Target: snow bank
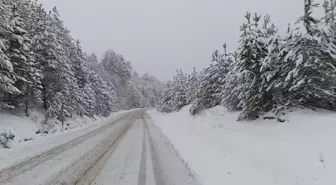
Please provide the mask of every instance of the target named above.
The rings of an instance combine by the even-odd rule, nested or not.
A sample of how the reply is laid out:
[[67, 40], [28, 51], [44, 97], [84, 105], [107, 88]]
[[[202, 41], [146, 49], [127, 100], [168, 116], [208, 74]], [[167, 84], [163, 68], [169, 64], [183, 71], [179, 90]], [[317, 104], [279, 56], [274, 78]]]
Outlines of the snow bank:
[[[15, 134], [14, 142], [10, 144], [12, 148], [21, 143], [38, 139], [45, 139], [46, 136], [56, 135], [67, 132], [71, 131], [75, 131], [81, 127], [86, 128], [93, 124], [100, 123], [109, 118], [100, 117], [96, 117], [94, 120], [86, 116], [82, 117], [75, 115], [72, 117], [66, 118], [64, 125], [64, 131], [62, 131], [61, 124], [57, 124], [48, 134], [35, 134], [39, 130], [41, 121], [44, 119], [44, 114], [40, 111], [34, 110], [30, 112], [29, 118], [23, 115], [15, 115], [7, 113], [0, 113], [0, 134], [3, 132], [10, 131]], [[126, 111], [120, 111], [119, 113], [128, 112]], [[110, 116], [113, 116], [118, 113], [114, 113]], [[1, 145], [0, 148], [1, 151]]]
[[280, 123], [273, 120], [259, 120], [252, 122], [236, 122], [239, 113], [229, 113], [222, 107], [219, 106], [214, 108], [206, 110], [195, 116], [190, 116], [188, 107], [183, 108], [180, 112], [165, 114], [153, 110], [147, 111], [153, 120], [162, 130], [167, 136], [203, 182], [206, 185], [213, 185], [232, 184], [236, 185], [255, 184], [261, 185], [282, 184], [317, 185], [334, 185], [336, 181], [336, 147], [335, 143], [336, 137], [336, 114], [331, 112], [323, 111], [319, 111], [301, 110], [290, 113], [284, 118], [288, 121], [284, 123]]
[[[122, 111], [115, 113], [111, 114], [108, 118], [101, 118], [88, 124], [69, 130], [65, 130], [65, 131], [47, 135], [44, 137], [40, 136], [33, 140], [27, 142], [23, 142], [19, 145], [16, 146], [9, 149], [4, 149], [0, 148], [0, 169], [10, 166], [19, 161], [23, 161], [28, 158], [36, 155], [43, 152], [51, 149], [74, 139], [78, 137], [88, 133], [104, 125], [108, 124], [117, 120], [132, 110], [128, 111]], [[30, 122], [26, 120], [28, 119], [23, 119], [24, 122], [22, 124], [27, 124]], [[21, 128], [22, 125], [18, 124], [17, 128]], [[35, 127], [26, 127], [29, 128], [37, 128]], [[37, 130], [31, 129], [35, 131]]]
[[18, 115], [13, 115], [9, 113], [0, 113], [0, 133], [7, 130], [11, 130], [14, 134], [15, 136], [13, 145], [14, 144], [15, 145], [24, 141], [25, 140], [30, 140], [36, 137], [37, 137], [36, 132], [39, 124], [43, 118], [44, 115], [41, 112], [37, 111], [32, 111], [31, 115], [29, 117]]

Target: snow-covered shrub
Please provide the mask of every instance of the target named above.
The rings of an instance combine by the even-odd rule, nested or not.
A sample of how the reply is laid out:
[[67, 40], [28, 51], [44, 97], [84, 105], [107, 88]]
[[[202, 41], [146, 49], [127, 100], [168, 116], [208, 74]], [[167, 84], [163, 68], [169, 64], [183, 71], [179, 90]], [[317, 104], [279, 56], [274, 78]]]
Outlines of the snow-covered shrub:
[[55, 119], [45, 119], [44, 122], [41, 123], [39, 127], [37, 132], [35, 133], [38, 134], [46, 135], [50, 133], [55, 133], [58, 129], [59, 128], [60, 130], [61, 126], [61, 122], [58, 120], [54, 118]]
[[10, 148], [10, 145], [13, 140], [14, 140], [15, 136], [14, 131], [12, 130], [4, 130], [0, 135], [0, 143], [3, 148]]

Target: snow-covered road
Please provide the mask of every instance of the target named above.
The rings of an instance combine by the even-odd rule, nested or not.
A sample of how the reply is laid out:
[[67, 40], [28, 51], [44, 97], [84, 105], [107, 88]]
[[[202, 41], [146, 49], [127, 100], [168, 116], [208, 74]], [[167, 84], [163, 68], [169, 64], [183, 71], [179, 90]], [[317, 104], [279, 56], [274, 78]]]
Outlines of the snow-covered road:
[[0, 184], [12, 185], [48, 185], [97, 184], [102, 185], [106, 184], [149, 185], [193, 184], [198, 185], [197, 179], [168, 140], [162, 133], [150, 120], [151, 120], [143, 110], [135, 110], [124, 115], [110, 123], [89, 131], [83, 134], [33, 155], [17, 161], [13, 160], [12, 164], [8, 164], [0, 169]]

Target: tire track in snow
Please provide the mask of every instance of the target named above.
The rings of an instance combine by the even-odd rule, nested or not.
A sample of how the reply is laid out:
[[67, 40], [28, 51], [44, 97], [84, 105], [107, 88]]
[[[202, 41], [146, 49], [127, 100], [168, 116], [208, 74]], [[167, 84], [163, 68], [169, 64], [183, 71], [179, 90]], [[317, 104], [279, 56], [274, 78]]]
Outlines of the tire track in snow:
[[146, 129], [144, 125], [142, 125], [143, 131], [143, 135], [142, 152], [141, 161], [140, 166], [138, 182], [138, 185], [146, 185], [146, 181], [147, 175], [146, 177], [147, 161], [147, 143], [146, 139], [147, 135]]
[[[17, 176], [31, 169], [53, 157], [58, 155], [63, 152], [71, 148], [76, 146], [90, 138], [102, 132], [111, 126], [115, 123], [120, 121], [124, 119], [130, 115], [128, 114], [123, 116], [122, 116], [116, 120], [109, 124], [103, 126], [86, 134], [69, 141], [65, 143], [50, 149], [32, 157], [30, 157], [19, 162], [9, 167], [0, 170], [0, 184], [7, 182]], [[132, 115], [135, 113], [129, 113]]]
[[190, 168], [188, 164], [170, 142], [168, 138], [163, 134], [161, 130], [151, 123], [145, 121], [152, 119], [145, 114], [143, 118], [144, 123], [147, 130], [150, 149], [152, 157], [152, 161], [155, 181], [156, 185], [176, 184], [183, 185], [199, 185], [201, 184], [197, 178], [195, 174]]
[[103, 168], [106, 162], [109, 157], [114, 151], [117, 146], [129, 129], [133, 124], [137, 116], [132, 115], [122, 126], [106, 138], [105, 140], [76, 161], [51, 179], [44, 183], [46, 185], [60, 185], [58, 184], [67, 185], [88, 185], [92, 184], [102, 168]]
[[163, 176], [162, 169], [159, 163], [159, 159], [158, 158], [157, 153], [154, 146], [152, 137], [151, 136], [150, 131], [149, 131], [147, 123], [146, 123], [144, 118], [142, 118], [143, 120], [144, 125], [146, 130], [147, 130], [148, 135], [151, 154], [152, 164], [153, 164], [154, 180], [156, 185], [165, 185], [165, 182]]

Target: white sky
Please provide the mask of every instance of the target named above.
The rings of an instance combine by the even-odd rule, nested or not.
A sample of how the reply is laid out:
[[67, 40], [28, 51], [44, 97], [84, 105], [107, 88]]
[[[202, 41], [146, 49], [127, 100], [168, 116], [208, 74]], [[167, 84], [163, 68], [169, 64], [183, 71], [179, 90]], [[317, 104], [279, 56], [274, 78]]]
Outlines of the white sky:
[[303, 12], [303, 0], [42, 0], [48, 9], [56, 4], [66, 25], [71, 31], [73, 36], [81, 40], [84, 50], [88, 53], [94, 52], [100, 57], [109, 48], [123, 55], [126, 59], [131, 60], [135, 70], [141, 73], [147, 72], [163, 80], [171, 78], [177, 67], [189, 72], [194, 67], [201, 69], [208, 66], [211, 61], [212, 52], [226, 42], [231, 49], [236, 48], [239, 35], [239, 28], [243, 21], [246, 11], [262, 13], [270, 13], [273, 21], [281, 30], [285, 30], [289, 22], [295, 21]]

